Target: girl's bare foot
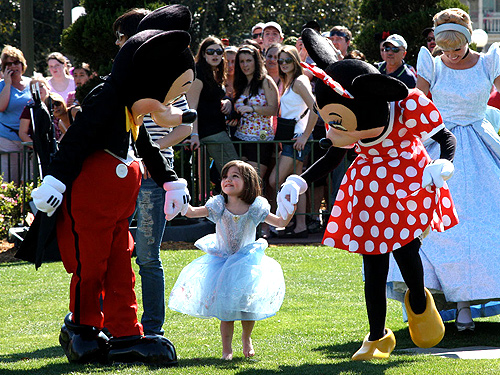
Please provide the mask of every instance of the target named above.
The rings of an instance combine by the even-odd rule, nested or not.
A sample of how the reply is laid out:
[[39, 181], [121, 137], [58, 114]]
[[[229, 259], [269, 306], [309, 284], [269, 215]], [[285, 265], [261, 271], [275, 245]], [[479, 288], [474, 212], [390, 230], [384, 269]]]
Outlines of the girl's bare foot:
[[247, 339], [243, 339], [242, 341], [243, 345], [243, 353], [246, 358], [252, 357], [255, 355], [255, 351], [253, 347], [251, 338], [248, 338], [248, 341]]
[[223, 351], [222, 359], [227, 361], [231, 361], [233, 358], [233, 354], [232, 352], [228, 353], [224, 353]]

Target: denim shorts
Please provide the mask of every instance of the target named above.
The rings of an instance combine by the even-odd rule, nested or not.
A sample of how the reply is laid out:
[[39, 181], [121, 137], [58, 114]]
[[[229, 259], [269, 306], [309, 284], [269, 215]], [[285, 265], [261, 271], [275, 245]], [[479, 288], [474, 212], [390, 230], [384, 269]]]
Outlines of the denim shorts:
[[[309, 142], [305, 144], [304, 149], [300, 152], [294, 149], [293, 147], [294, 143], [282, 143], [282, 149], [281, 156], [286, 156], [292, 158], [296, 157], [294, 158], [298, 161], [299, 161], [303, 162], [306, 157], [311, 151], [311, 145]], [[313, 140], [312, 134], [307, 141]]]

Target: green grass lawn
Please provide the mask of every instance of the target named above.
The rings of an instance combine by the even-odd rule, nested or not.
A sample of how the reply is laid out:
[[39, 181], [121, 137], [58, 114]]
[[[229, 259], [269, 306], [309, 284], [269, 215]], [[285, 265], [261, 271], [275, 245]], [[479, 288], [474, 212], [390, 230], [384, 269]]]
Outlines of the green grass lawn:
[[[251, 361], [243, 358], [240, 339], [241, 326], [237, 323], [233, 347], [235, 358], [232, 362], [222, 362], [218, 320], [193, 318], [168, 310], [164, 327], [168, 338], [175, 344], [179, 358], [179, 366], [174, 368], [149, 367], [142, 365], [74, 365], [68, 363], [58, 342], [59, 330], [68, 308], [68, 290], [70, 277], [60, 263], [45, 264], [36, 272], [33, 265], [21, 262], [0, 264], [0, 374], [72, 374], [266, 374], [434, 374], [500, 374], [500, 360], [466, 360], [443, 358], [427, 355], [410, 355], [398, 350], [413, 347], [406, 324], [402, 321], [400, 303], [389, 300], [387, 326], [394, 331], [397, 341], [396, 349], [388, 360], [373, 362], [351, 362], [350, 357], [359, 347], [368, 330], [363, 294], [360, 256], [323, 246], [297, 246], [293, 247], [270, 247], [266, 253], [280, 262], [284, 271], [287, 289], [284, 304], [276, 316], [256, 323], [253, 338], [256, 355]], [[439, 346], [449, 348], [480, 345], [500, 347], [500, 318], [495, 317], [478, 321], [474, 334], [457, 334], [452, 324], [446, 323], [446, 336]], [[183, 266], [203, 253], [197, 250], [162, 251], [167, 290], [172, 287]], [[140, 305], [140, 278], [136, 288]]]

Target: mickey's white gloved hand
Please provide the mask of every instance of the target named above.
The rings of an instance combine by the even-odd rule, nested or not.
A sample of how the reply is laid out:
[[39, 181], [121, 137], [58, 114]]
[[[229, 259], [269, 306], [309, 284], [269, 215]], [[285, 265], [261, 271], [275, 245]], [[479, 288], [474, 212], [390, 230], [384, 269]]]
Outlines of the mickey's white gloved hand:
[[164, 211], [167, 222], [171, 220], [178, 214], [185, 215], [187, 211], [189, 206], [190, 196], [189, 191], [187, 188], [187, 181], [181, 178], [176, 181], [168, 182], [164, 183], [163, 187], [165, 191], [166, 189]]
[[289, 215], [293, 213], [295, 209], [294, 205], [299, 201], [299, 195], [304, 193], [307, 189], [307, 182], [301, 177], [297, 175], [289, 175], [285, 181], [282, 185], [280, 190], [277, 196], [277, 211], [276, 215], [286, 219]]
[[422, 187], [424, 188], [432, 184], [439, 188], [443, 187], [445, 181], [452, 177], [454, 172], [454, 168], [453, 163], [448, 160], [444, 159], [437, 159], [428, 164], [425, 168], [423, 172], [422, 181]]
[[32, 191], [31, 196], [36, 207], [39, 210], [46, 213], [49, 217], [52, 216], [61, 203], [63, 198], [62, 194], [66, 191], [66, 186], [62, 182], [50, 175], [47, 175], [43, 180], [41, 185], [37, 188]]

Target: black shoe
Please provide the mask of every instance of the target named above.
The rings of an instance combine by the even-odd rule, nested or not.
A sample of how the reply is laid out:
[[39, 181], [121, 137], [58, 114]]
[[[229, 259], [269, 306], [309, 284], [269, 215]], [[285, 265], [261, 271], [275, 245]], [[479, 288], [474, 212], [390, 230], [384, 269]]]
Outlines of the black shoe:
[[308, 230], [306, 229], [300, 232], [293, 232], [295, 231], [285, 232], [285, 234], [281, 237], [284, 238], [307, 238], [309, 234]]
[[107, 336], [95, 327], [82, 325], [78, 325], [71, 321], [71, 312], [65, 318], [59, 337], [59, 341], [70, 363], [78, 363], [82, 364], [96, 362], [104, 363], [107, 359], [107, 355], [109, 348]]
[[110, 348], [108, 356], [108, 361], [113, 362], [131, 363], [136, 362], [154, 364], [159, 364], [169, 366], [174, 366], [178, 364], [175, 348], [171, 342], [163, 336], [152, 335], [150, 336], [132, 336], [113, 338], [109, 340]]

